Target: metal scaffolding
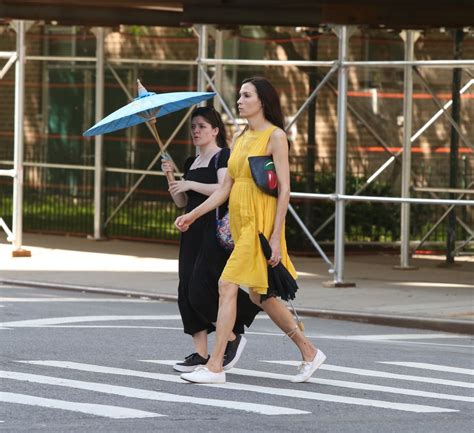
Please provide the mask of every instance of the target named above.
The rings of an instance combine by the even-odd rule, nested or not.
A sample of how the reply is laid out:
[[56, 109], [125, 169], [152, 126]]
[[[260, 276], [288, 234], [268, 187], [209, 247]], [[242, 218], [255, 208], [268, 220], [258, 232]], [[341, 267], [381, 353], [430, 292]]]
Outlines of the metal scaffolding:
[[[431, 94], [441, 109], [413, 136], [411, 122], [412, 112], [413, 72], [422, 77], [419, 68], [474, 68], [474, 60], [455, 60], [415, 61], [413, 51], [416, 34], [412, 29], [402, 33], [405, 43], [405, 61], [348, 61], [349, 42], [353, 28], [346, 26], [336, 26], [334, 30], [338, 37], [339, 54], [337, 59], [330, 61], [298, 61], [227, 59], [222, 58], [222, 32], [217, 31], [216, 58], [210, 58], [208, 54], [208, 25], [199, 25], [196, 29], [199, 39], [198, 59], [192, 60], [181, 60], [106, 59], [104, 53], [104, 28], [93, 29], [97, 40], [96, 57], [25, 56], [25, 22], [16, 20], [17, 50], [11, 53], [0, 52], [0, 58], [10, 59], [0, 72], [0, 79], [11, 65], [15, 62], [15, 142], [13, 170], [0, 170], [0, 175], [10, 176], [14, 178], [13, 231], [9, 229], [0, 217], [0, 225], [7, 233], [8, 239], [13, 245], [14, 253], [22, 250], [23, 169], [25, 165], [69, 168], [94, 171], [94, 239], [102, 238], [106, 226], [135, 190], [146, 175], [164, 175], [158, 171], [151, 171], [161, 155], [187, 120], [190, 109], [157, 154], [146, 170], [134, 170], [105, 167], [103, 161], [103, 136], [95, 137], [95, 166], [89, 166], [30, 163], [23, 163], [23, 142], [24, 90], [25, 80], [24, 67], [25, 59], [37, 61], [94, 62], [96, 66], [96, 122], [103, 117], [104, 70], [108, 66], [125, 92], [125, 87], [113, 68], [114, 62], [127, 63], [196, 65], [198, 69], [198, 90], [205, 90], [208, 86], [217, 93], [218, 103], [238, 128], [237, 122], [222, 95], [222, 66], [227, 65], [297, 66], [329, 68], [329, 70], [289, 123], [286, 130], [292, 126], [324, 86], [332, 87], [329, 79], [337, 73], [337, 103], [336, 184], [334, 194], [291, 193], [291, 197], [313, 200], [331, 200], [335, 202], [334, 263], [328, 258], [311, 233], [303, 223], [291, 205], [289, 210], [309, 240], [326, 262], [333, 279], [330, 284], [337, 286], [349, 284], [344, 280], [345, 242], [345, 206], [351, 202], [359, 201], [401, 204], [401, 243], [400, 268], [409, 268], [410, 248], [410, 203], [449, 206], [474, 206], [474, 200], [462, 199], [462, 194], [456, 199], [439, 199], [436, 195], [431, 199], [410, 198], [411, 170], [411, 143], [443, 114], [458, 131], [458, 126], [448, 113], [449, 103], [443, 105]], [[389, 158], [366, 182], [354, 195], [346, 195], [345, 190], [347, 133], [346, 128], [348, 109], [359, 118], [358, 112], [347, 102], [347, 80], [348, 68], [402, 68], [404, 72], [404, 107], [403, 149]], [[127, 173], [138, 173], [142, 175], [132, 187], [106, 221], [104, 221], [104, 173], [108, 171]], [[360, 195], [364, 188], [385, 170], [402, 153], [402, 197], [377, 197]], [[387, 150], [389, 146], [372, 130], [367, 122], [362, 121]], [[209, 75], [208, 66], [215, 66], [214, 76]], [[461, 139], [472, 148], [470, 141], [460, 133]], [[472, 79], [460, 92], [464, 92], [474, 83]], [[468, 230], [468, 243], [474, 236], [473, 232]]]

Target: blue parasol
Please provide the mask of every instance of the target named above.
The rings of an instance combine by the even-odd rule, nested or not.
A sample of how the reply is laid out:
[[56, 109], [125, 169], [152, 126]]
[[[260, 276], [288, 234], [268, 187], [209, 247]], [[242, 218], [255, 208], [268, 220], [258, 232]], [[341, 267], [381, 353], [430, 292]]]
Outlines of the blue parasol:
[[177, 92], [158, 94], [152, 92], [148, 92], [142, 85], [138, 79], [138, 97], [131, 102], [112, 113], [100, 121], [95, 125], [83, 133], [84, 136], [93, 136], [115, 131], [146, 122], [155, 123], [155, 118], [164, 116], [168, 114], [188, 107], [213, 97], [216, 92]]

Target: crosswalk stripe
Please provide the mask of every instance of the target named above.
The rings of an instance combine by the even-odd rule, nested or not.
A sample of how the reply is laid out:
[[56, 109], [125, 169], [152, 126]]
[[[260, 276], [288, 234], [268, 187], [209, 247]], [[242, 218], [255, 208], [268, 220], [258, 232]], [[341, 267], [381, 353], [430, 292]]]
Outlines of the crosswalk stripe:
[[39, 319], [15, 321], [0, 323], [0, 326], [9, 327], [33, 327], [49, 325], [56, 325], [77, 323], [92, 322], [115, 321], [135, 321], [158, 320], [180, 320], [180, 315], [144, 315], [140, 316], [136, 315], [110, 315], [108, 316], [80, 316], [62, 317]]
[[0, 401], [6, 403], [20, 404], [25, 405], [79, 412], [104, 417], [116, 419], [145, 418], [166, 416], [160, 414], [133, 409], [122, 407], [108, 405], [83, 403], [60, 400], [33, 396], [29, 395], [6, 392], [0, 392]]
[[[227, 382], [226, 384], [218, 385], [213, 385], [209, 384], [200, 386], [205, 386], [229, 389], [240, 391], [246, 391], [272, 395], [278, 395], [288, 397], [333, 402], [374, 407], [421, 413], [444, 412], [457, 412], [454, 410], [436, 407], [412, 404], [397, 403], [378, 400], [365, 399], [312, 392], [295, 389], [286, 389]], [[166, 374], [154, 373], [125, 369], [72, 362], [52, 361], [24, 361], [30, 364], [72, 369], [91, 372], [147, 378], [164, 381], [181, 382], [180, 376]], [[144, 362], [155, 362], [154, 360]]]
[[[307, 338], [316, 339], [341, 340], [356, 341], [387, 342], [393, 342], [404, 343], [408, 340], [444, 339], [470, 339], [470, 335], [458, 334], [429, 333], [425, 334], [408, 334], [395, 334], [355, 335], [339, 335], [317, 334], [307, 334]], [[280, 336], [285, 335], [280, 332], [262, 332], [250, 330], [245, 333], [251, 335]], [[267, 318], [267, 316], [258, 316], [255, 318]], [[416, 341], [415, 343], [420, 343]]]
[[453, 373], [470, 375], [474, 375], [474, 371], [473, 369], [454, 367], [426, 363], [410, 362], [380, 362], [378, 363], [393, 365], [408, 367], [423, 369], [427, 370], [440, 371], [449, 373]]
[[[324, 370], [367, 376], [385, 378], [391, 379], [412, 381], [450, 386], [474, 389], [474, 384], [472, 383], [425, 377], [398, 374], [379, 371], [355, 368], [345, 367], [323, 364], [319, 369]], [[272, 363], [286, 365], [296, 366], [301, 363], [297, 361], [286, 361], [266, 360], [262, 360], [262, 362]]]
[[148, 303], [153, 302], [158, 303], [161, 301], [138, 299], [132, 299], [128, 298], [124, 299], [115, 299], [101, 298], [97, 299], [93, 298], [62, 297], [27, 297], [23, 298], [7, 297], [0, 297], [0, 302], [15, 303], [44, 303], [59, 302], [90, 303]]
[[59, 328], [64, 329], [146, 329], [167, 330], [174, 330], [181, 331], [184, 329], [181, 327], [159, 326], [145, 326], [123, 325], [53, 325], [49, 326], [43, 326], [40, 328], [46, 328], [55, 329]]
[[217, 407], [250, 412], [266, 415], [296, 415], [307, 414], [311, 412], [283, 407], [237, 401], [232, 401], [203, 398], [187, 396], [135, 388], [100, 383], [79, 381], [40, 375], [8, 371], [0, 371], [0, 378], [52, 385], [85, 390], [102, 393], [141, 399], [159, 401], [178, 403], [186, 403]]
[[[345, 381], [326, 379], [322, 379], [313, 377], [307, 382], [344, 388], [357, 389], [389, 393], [439, 399], [457, 401], [470, 402], [474, 402], [474, 397], [468, 396], [461, 396], [449, 394], [429, 392], [403, 388], [392, 387], [356, 382]], [[292, 376], [283, 374], [236, 368], [232, 368], [227, 374], [234, 374], [244, 376], [265, 378], [289, 381]], [[150, 362], [165, 365], [173, 365], [178, 361], [172, 360], [150, 360], [144, 362]]]
[[374, 340], [378, 341], [387, 340], [395, 340], [430, 339], [449, 339], [470, 338], [466, 335], [456, 334], [435, 333], [417, 334], [411, 334], [407, 333], [405, 334], [384, 334], [362, 335], [354, 335], [349, 337], [350, 339], [361, 340]]
[[472, 345], [468, 344], [468, 345], [455, 344], [441, 343], [434, 343], [415, 341], [403, 341], [391, 340], [383, 341], [375, 340], [371, 340], [371, 342], [386, 343], [396, 344], [401, 345], [406, 345], [427, 346], [431, 346], [449, 348], [467, 348], [472, 349]]

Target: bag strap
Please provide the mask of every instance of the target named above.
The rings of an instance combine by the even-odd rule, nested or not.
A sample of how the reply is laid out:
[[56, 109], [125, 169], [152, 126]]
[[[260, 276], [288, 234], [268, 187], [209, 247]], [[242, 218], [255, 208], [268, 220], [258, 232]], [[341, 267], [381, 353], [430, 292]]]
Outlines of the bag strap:
[[[216, 173], [217, 183], [218, 181], [218, 174], [217, 176], [218, 166], [219, 160], [222, 149], [214, 155], [215, 161], [214, 159], [214, 164]], [[216, 220], [219, 220], [219, 205], [216, 209]]]

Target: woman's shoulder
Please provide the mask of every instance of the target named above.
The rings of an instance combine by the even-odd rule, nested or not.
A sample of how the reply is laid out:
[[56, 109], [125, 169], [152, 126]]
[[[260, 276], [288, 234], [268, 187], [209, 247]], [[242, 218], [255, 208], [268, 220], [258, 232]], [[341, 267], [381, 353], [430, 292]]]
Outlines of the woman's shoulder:
[[287, 139], [287, 135], [285, 131], [279, 127], [278, 126], [274, 126], [274, 128], [271, 133], [270, 136], [272, 138], [278, 139], [276, 140], [282, 139], [286, 140]]
[[279, 151], [284, 149], [287, 151], [289, 148], [289, 143], [287, 135], [285, 131], [279, 127], [275, 126], [271, 133], [268, 142], [267, 152], [268, 151], [273, 154], [275, 151]]

